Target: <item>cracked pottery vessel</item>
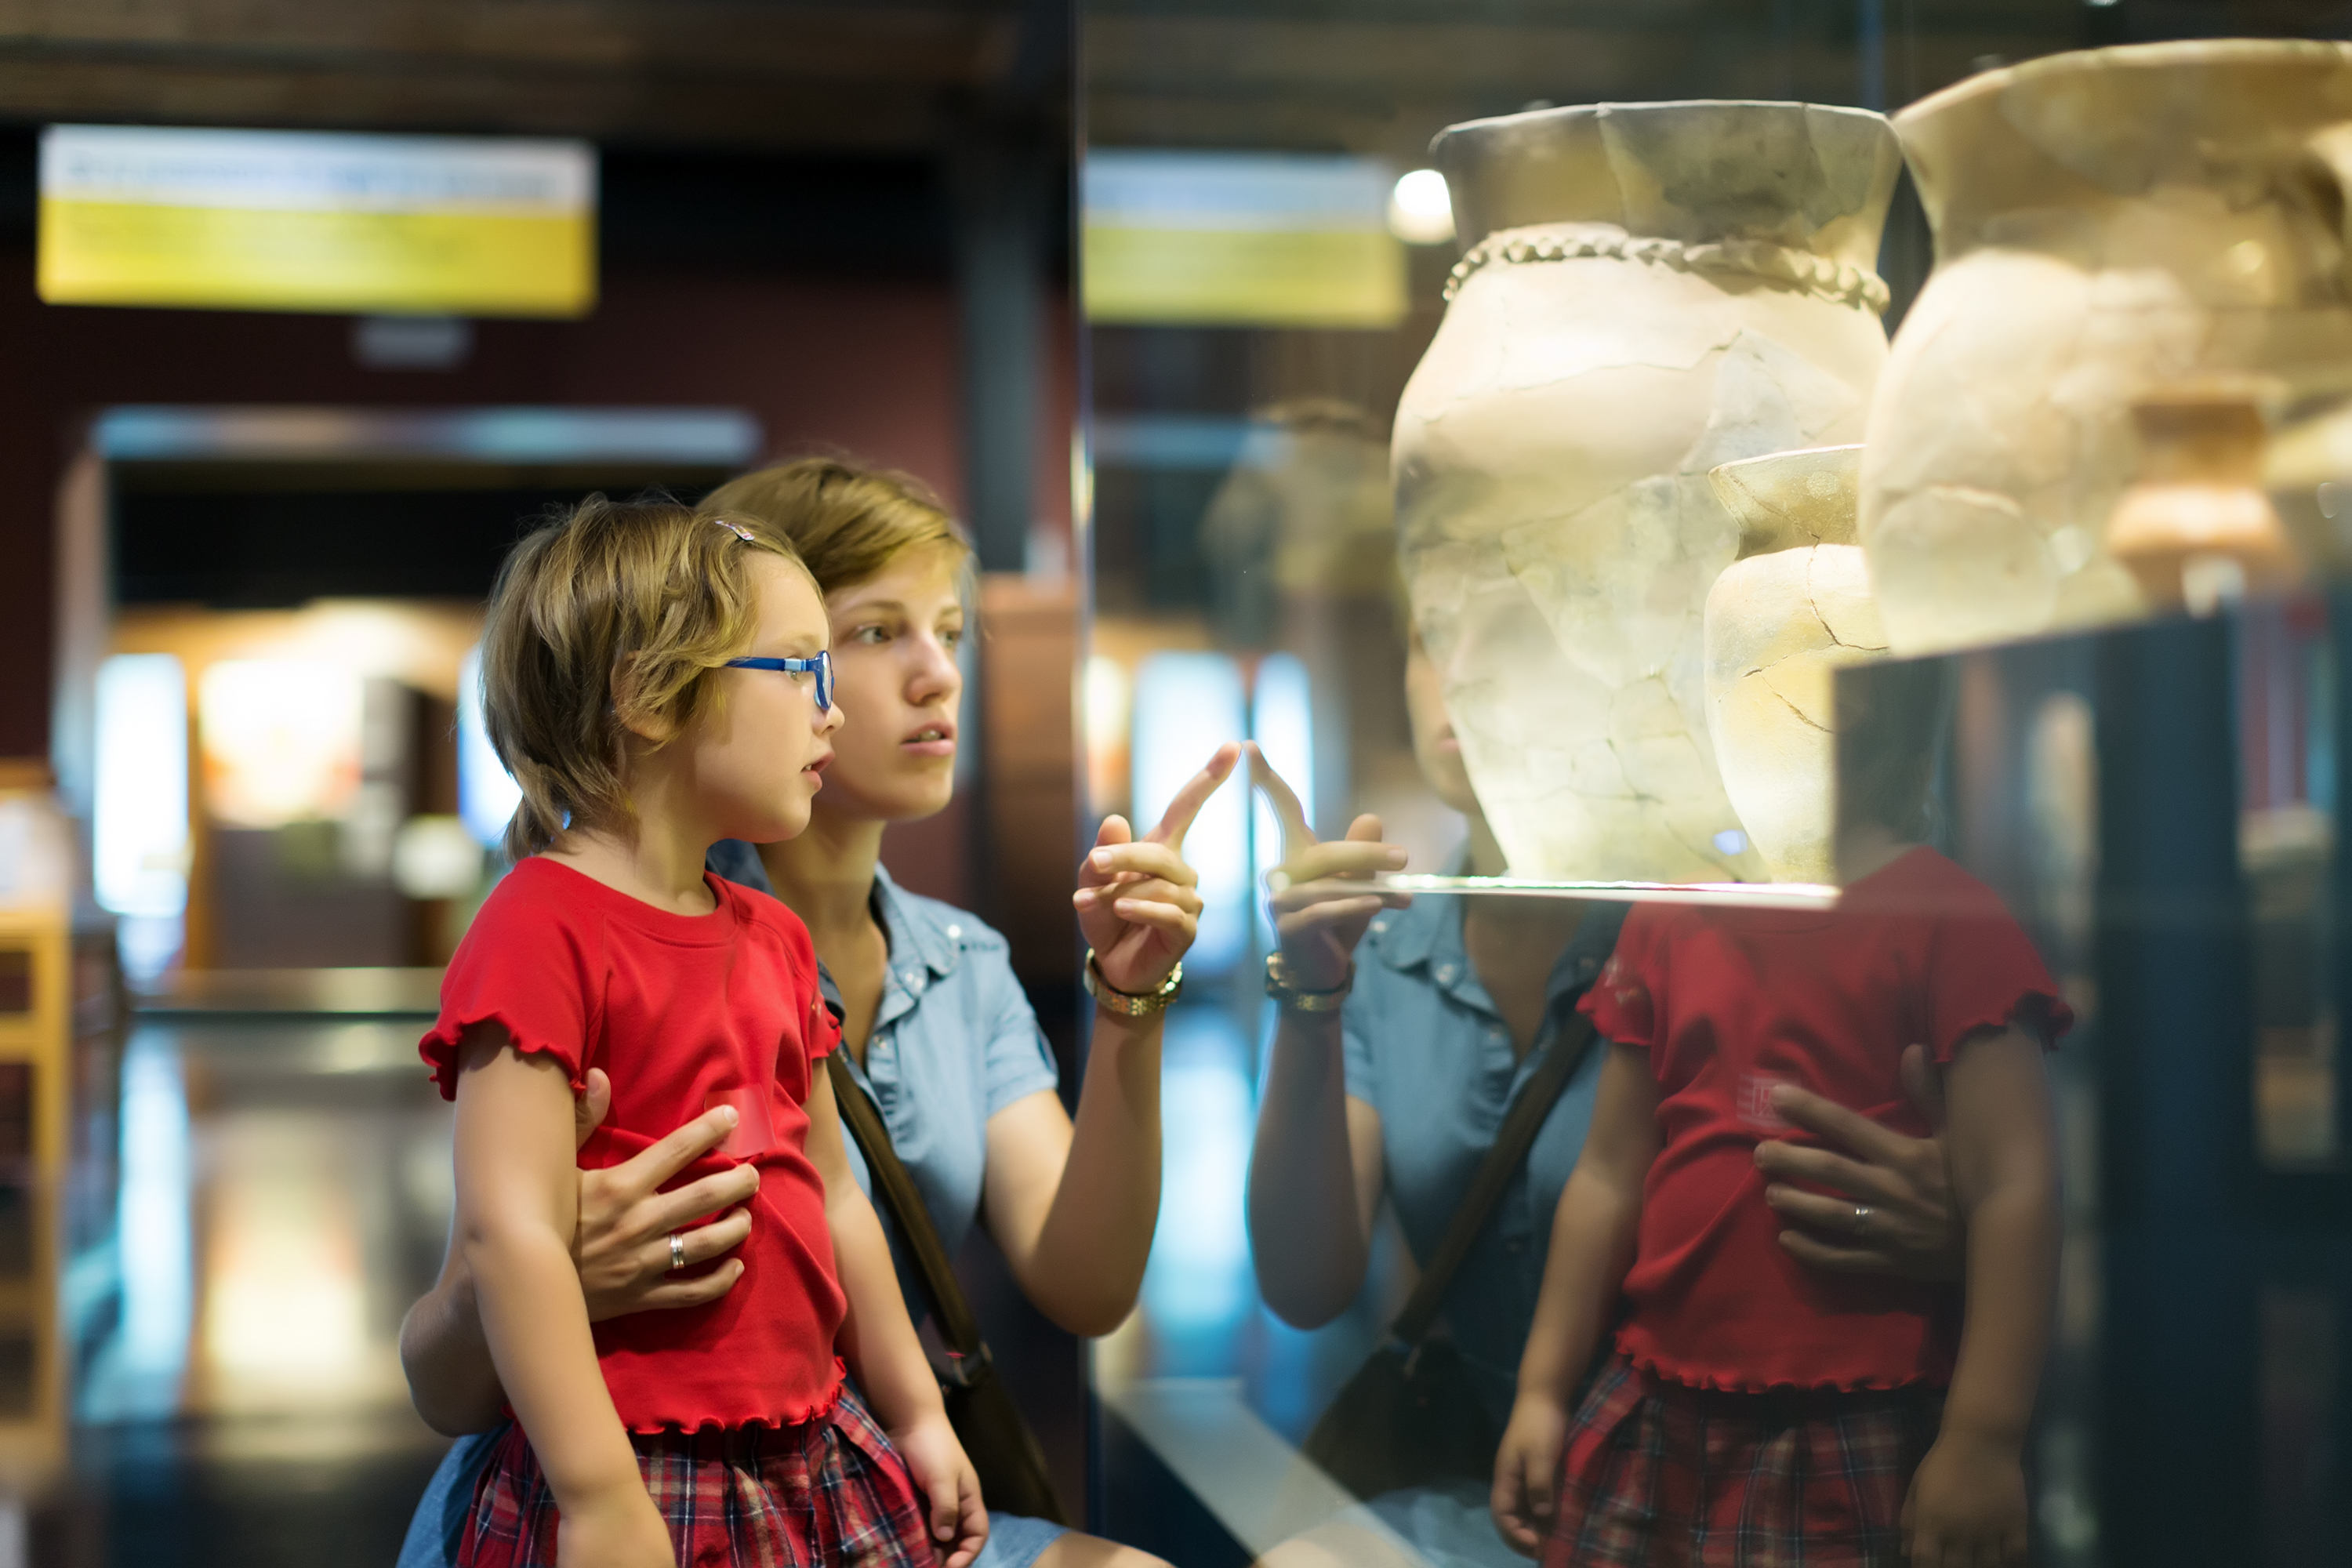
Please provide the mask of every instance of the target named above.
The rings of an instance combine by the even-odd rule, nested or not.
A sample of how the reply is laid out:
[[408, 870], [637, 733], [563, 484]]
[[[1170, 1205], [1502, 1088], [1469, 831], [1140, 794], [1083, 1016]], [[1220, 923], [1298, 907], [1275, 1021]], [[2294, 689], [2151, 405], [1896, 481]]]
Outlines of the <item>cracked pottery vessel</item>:
[[1481, 804], [1516, 875], [1580, 879], [1760, 879], [1767, 871], [1726, 795], [1708, 730], [1701, 629], [1708, 587], [1736, 556], [1737, 527], [1708, 483], [1709, 469], [1740, 458], [1857, 439], [1887, 347], [1879, 315], [1887, 295], [1873, 269], [1900, 155], [1885, 120], [1864, 110], [1782, 103], [1699, 101], [1556, 109], [1455, 125], [1432, 144], [1467, 247], [1449, 284], [1447, 314], [1401, 398], [1391, 450], [1402, 567]]
[[1937, 267], [1900, 327], [1869, 418], [1859, 523], [1886, 627], [1898, 653], [1916, 654], [2132, 617], [2153, 607], [2132, 574], [2105, 545], [2103, 528], [2138, 463], [2132, 405], [2163, 385], [2218, 374], [2270, 374], [2301, 399], [2352, 386], [2352, 310], [2347, 310], [2344, 172], [2352, 169], [2352, 45], [2223, 40], [2141, 46], [2049, 57], [1973, 78], [1903, 110], [1894, 120], [1936, 236]]
[[1835, 777], [1834, 672], [1839, 667], [1885, 655], [1886, 645], [1862, 551], [1853, 543], [1861, 446], [1849, 445], [1775, 454], [1718, 467], [1710, 475], [1711, 485], [1738, 527], [1738, 558], [1717, 577], [1706, 597], [1704, 642], [1708, 727], [1728, 798], [1772, 879], [1780, 882], [1834, 882]]

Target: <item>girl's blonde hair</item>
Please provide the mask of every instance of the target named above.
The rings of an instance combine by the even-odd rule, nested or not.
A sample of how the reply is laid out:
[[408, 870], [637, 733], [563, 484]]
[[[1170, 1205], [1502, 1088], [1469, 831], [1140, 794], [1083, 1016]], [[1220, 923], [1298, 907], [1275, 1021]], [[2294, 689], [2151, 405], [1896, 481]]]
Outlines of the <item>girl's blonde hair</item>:
[[703, 514], [736, 517], [761, 523], [804, 563], [824, 595], [871, 579], [902, 551], [928, 545], [947, 545], [968, 565], [971, 542], [931, 490], [919, 479], [898, 471], [865, 468], [837, 458], [813, 456], [741, 475], [711, 493], [702, 504]]
[[516, 860], [549, 848], [567, 827], [629, 831], [635, 826], [622, 766], [625, 737], [633, 731], [667, 741], [701, 715], [711, 702], [710, 672], [750, 645], [760, 610], [748, 555], [757, 550], [806, 568], [776, 533], [666, 501], [615, 502], [593, 494], [571, 511], [526, 537], [505, 559], [493, 593], [480, 660], [488, 735], [523, 796], [506, 830], [506, 850]]

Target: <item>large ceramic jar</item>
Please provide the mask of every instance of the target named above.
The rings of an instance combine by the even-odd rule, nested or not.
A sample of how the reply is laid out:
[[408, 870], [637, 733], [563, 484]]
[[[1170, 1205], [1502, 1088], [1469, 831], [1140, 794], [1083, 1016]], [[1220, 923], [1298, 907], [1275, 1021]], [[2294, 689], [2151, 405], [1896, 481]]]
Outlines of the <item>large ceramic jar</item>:
[[2352, 160], [2352, 45], [2206, 40], [2057, 55], [1973, 78], [1903, 110], [1895, 121], [1937, 237], [1937, 268], [1901, 326], [1869, 420], [1859, 523], [1887, 631], [1898, 653], [1924, 652], [2130, 616], [2147, 608], [2139, 586], [2105, 547], [2103, 526], [2138, 463], [2131, 405], [2169, 384], [2219, 373], [2273, 372], [2303, 395], [2352, 383], [2352, 312], [2346, 304], [2343, 190], [2336, 170]]
[[1885, 121], [1867, 111], [1787, 103], [1697, 101], [1557, 109], [1456, 125], [1433, 143], [1467, 247], [1453, 276], [1445, 318], [1402, 396], [1392, 448], [1401, 556], [1419, 627], [1441, 671], [1455, 731], [1483, 807], [1516, 874], [1558, 878], [1686, 880], [1759, 878], [1765, 873], [1724, 793], [1707, 729], [1701, 641], [1708, 586], [1735, 555], [1736, 528], [1706, 479], [1717, 464], [1778, 450], [1856, 441], [1887, 349], [1879, 316], [1886, 293], [1873, 270], [1900, 157]]

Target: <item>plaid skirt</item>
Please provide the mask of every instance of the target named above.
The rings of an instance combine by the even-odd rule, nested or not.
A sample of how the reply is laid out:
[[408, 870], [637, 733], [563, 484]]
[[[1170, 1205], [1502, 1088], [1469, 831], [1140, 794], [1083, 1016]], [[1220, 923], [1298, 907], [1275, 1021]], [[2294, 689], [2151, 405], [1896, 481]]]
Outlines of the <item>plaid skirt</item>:
[[1621, 1355], [1594, 1379], [1569, 1432], [1545, 1568], [1895, 1568], [1903, 1561], [1899, 1516], [1911, 1477], [1938, 1433], [1943, 1395], [1937, 1390], [1718, 1392], [1675, 1385], [1642, 1372]]
[[[929, 1537], [924, 1507], [905, 1467], [871, 1415], [845, 1384], [831, 1414], [796, 1426], [631, 1435], [648, 1494], [668, 1525], [681, 1568], [932, 1568], [939, 1560]], [[558, 1508], [520, 1425], [511, 1424], [479, 1479], [458, 1560], [459, 1568], [554, 1568], [557, 1546]]]

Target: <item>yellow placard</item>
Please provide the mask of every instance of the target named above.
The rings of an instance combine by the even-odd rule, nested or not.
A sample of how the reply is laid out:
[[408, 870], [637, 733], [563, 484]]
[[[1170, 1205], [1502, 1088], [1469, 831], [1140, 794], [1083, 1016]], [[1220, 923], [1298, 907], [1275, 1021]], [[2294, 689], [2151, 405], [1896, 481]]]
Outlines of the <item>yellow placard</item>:
[[572, 317], [593, 309], [595, 293], [595, 156], [586, 142], [522, 138], [471, 138], [149, 127], [52, 125], [43, 132], [39, 155], [38, 295], [48, 303]]
[[1083, 293], [1087, 319], [1097, 322], [1363, 328], [1391, 328], [1407, 314], [1406, 263], [1402, 245], [1382, 230], [1329, 227], [1311, 229], [1124, 226], [1089, 223], [1083, 228]]
[[524, 216], [474, 212], [249, 209], [44, 199], [41, 203], [37, 286], [44, 302], [322, 310], [429, 311], [494, 315], [577, 316], [592, 309], [595, 297], [595, 242], [592, 215]]

